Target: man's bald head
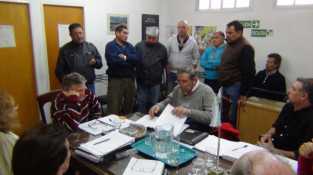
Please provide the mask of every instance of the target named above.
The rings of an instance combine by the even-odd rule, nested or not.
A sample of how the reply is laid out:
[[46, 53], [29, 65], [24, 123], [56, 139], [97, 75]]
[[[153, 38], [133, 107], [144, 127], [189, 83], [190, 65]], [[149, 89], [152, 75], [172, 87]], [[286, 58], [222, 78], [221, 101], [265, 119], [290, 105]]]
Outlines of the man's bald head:
[[178, 34], [180, 37], [184, 37], [188, 35], [188, 27], [189, 29], [188, 22], [185, 20], [181, 20], [177, 22], [177, 28]]
[[243, 155], [242, 157], [235, 162], [231, 170], [231, 175], [293, 175], [295, 174], [289, 165], [274, 155], [268, 152], [269, 151], [260, 150], [258, 151], [252, 151]]

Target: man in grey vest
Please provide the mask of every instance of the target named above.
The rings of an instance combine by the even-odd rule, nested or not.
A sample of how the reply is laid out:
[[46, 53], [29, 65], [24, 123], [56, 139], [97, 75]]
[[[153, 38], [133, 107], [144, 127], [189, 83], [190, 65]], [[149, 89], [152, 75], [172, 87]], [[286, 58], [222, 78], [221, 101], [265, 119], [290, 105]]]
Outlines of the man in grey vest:
[[230, 121], [236, 128], [237, 116], [236, 117], [237, 110], [237, 102], [240, 97], [240, 102], [245, 103], [247, 96], [248, 92], [252, 86], [255, 73], [254, 49], [247, 41], [243, 36], [243, 28], [242, 24], [238, 21], [233, 21], [227, 24], [226, 35], [227, 44], [222, 56], [221, 65], [219, 68], [220, 77], [219, 80], [224, 90], [224, 95], [230, 96], [231, 104], [231, 112], [230, 116], [223, 116], [222, 121]]

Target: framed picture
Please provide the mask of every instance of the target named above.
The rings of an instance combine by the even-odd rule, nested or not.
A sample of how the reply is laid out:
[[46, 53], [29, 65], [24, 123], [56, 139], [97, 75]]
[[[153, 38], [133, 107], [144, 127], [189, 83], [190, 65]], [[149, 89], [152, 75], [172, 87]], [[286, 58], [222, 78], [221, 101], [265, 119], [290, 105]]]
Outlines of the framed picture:
[[128, 15], [118, 14], [108, 14], [108, 20], [107, 18], [108, 24], [108, 34], [114, 34], [115, 28], [116, 26], [120, 24], [125, 24], [128, 28]]

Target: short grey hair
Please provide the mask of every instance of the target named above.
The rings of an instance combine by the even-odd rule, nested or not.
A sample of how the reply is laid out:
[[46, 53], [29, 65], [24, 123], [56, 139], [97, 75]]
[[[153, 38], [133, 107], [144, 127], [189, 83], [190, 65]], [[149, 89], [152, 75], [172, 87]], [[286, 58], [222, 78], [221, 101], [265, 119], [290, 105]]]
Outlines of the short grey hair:
[[196, 78], [197, 77], [197, 73], [194, 69], [187, 67], [189, 68], [184, 68], [178, 69], [177, 74], [177, 75], [185, 73], [188, 74], [190, 79]]
[[313, 78], [297, 78], [297, 81], [300, 82], [301, 82], [302, 86], [303, 93], [304, 92], [308, 94], [308, 99], [311, 104], [313, 104]]
[[64, 90], [68, 90], [74, 85], [79, 85], [84, 84], [88, 81], [85, 78], [85, 77], [78, 73], [77, 72], [73, 72], [73, 73], [68, 74], [63, 77], [62, 86]]
[[190, 25], [189, 24], [187, 20], [179, 20], [177, 23], [177, 25], [181, 23], [185, 25], [186, 26]]

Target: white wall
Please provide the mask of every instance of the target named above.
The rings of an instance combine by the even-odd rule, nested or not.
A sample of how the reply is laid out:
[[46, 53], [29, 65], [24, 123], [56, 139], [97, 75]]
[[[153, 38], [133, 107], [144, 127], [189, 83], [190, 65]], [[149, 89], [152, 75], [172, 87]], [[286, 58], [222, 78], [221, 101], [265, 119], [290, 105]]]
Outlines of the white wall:
[[[226, 23], [235, 19], [260, 19], [262, 28], [274, 30], [274, 36], [266, 38], [253, 38], [249, 37], [249, 32], [244, 33], [256, 49], [256, 58], [257, 68], [260, 69], [264, 67], [266, 55], [270, 52], [279, 52], [283, 57], [281, 72], [285, 74], [287, 79], [288, 84], [296, 78], [300, 76], [307, 77], [312, 77], [313, 73], [313, 57], [311, 52], [313, 49], [313, 35], [312, 31], [313, 25], [313, 8], [299, 9], [278, 9], [274, 7], [274, 0], [251, 0], [253, 3], [251, 9], [247, 11], [227, 12], [199, 12], [195, 10], [196, 0], [0, 0], [1, 1], [29, 3], [30, 12], [36, 80], [37, 86], [37, 93], [39, 94], [50, 91], [47, 52], [44, 23], [43, 4], [78, 6], [84, 7], [86, 39], [96, 45], [102, 57], [104, 53], [105, 45], [108, 41], [112, 40], [114, 36], [107, 34], [107, 14], [111, 13], [124, 14], [129, 14], [129, 29], [130, 33], [129, 37], [129, 41], [134, 44], [141, 39], [141, 13], [160, 14], [160, 39], [163, 43], [167, 40], [165, 30], [165, 26], [170, 25], [175, 25], [179, 19], [186, 19], [193, 25], [217, 25], [218, 29], [224, 31]], [[106, 92], [106, 87], [99, 87], [97, 93], [102, 94]], [[103, 73], [106, 69], [106, 65], [103, 57], [104, 67], [96, 73]]]
[[[31, 23], [33, 46], [33, 50], [35, 70], [35, 74], [37, 86], [37, 94], [41, 94], [50, 90], [47, 52], [45, 32], [44, 19], [43, 5], [46, 4], [70, 6], [76, 6], [83, 7], [84, 11], [84, 20], [85, 24], [86, 40], [95, 44], [103, 57], [106, 43], [112, 40], [114, 36], [107, 34], [107, 14], [113, 13], [114, 14], [129, 14], [129, 41], [134, 44], [141, 40], [141, 14], [145, 13], [150, 14], [160, 14], [161, 10], [161, 5], [163, 0], [0, 0], [1, 1], [27, 3], [29, 6], [29, 11]], [[106, 65], [104, 57], [103, 60], [104, 65], [102, 69], [97, 71], [97, 73], [104, 73], [106, 69]], [[100, 86], [98, 94], [103, 94], [107, 89], [101, 86]], [[160, 15], [160, 25], [162, 25], [162, 20]]]
[[261, 28], [269, 29], [273, 29], [274, 33], [273, 37], [261, 38], [253, 38], [249, 36], [250, 32], [245, 31], [245, 36], [255, 48], [257, 69], [263, 69], [267, 54], [271, 52], [279, 52], [283, 57], [281, 71], [286, 77], [288, 85], [289, 83], [299, 77], [313, 77], [313, 31], [313, 7], [293, 9], [289, 8], [285, 9], [274, 7], [274, 0], [251, 0], [252, 4], [252, 8], [245, 11], [207, 12], [202, 12], [196, 11], [196, 0], [168, 0], [167, 7], [166, 8], [170, 9], [168, 16], [166, 23], [168, 24], [175, 24], [178, 19], [187, 19], [191, 25], [216, 25], [218, 29], [224, 31], [227, 23], [236, 19], [242, 20], [259, 19], [261, 22]]

